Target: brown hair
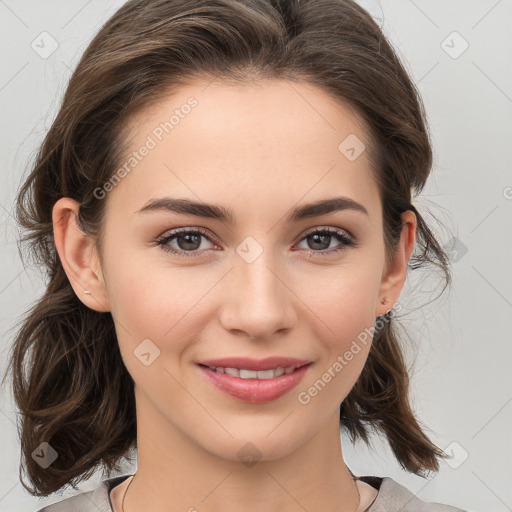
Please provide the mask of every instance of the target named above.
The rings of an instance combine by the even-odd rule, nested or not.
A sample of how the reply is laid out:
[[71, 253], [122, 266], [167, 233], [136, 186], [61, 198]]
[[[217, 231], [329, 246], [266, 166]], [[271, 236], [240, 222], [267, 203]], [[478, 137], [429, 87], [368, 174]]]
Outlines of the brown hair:
[[[136, 444], [136, 423], [133, 381], [123, 364], [111, 314], [92, 311], [78, 299], [60, 262], [53, 240], [52, 209], [59, 197], [70, 197], [80, 204], [78, 220], [83, 232], [95, 237], [100, 256], [105, 201], [96, 199], [94, 190], [108, 180], [122, 160], [127, 142], [123, 128], [135, 113], [161, 99], [190, 78], [218, 79], [244, 83], [260, 78], [293, 80], [313, 84], [356, 110], [367, 130], [372, 167], [381, 193], [386, 251], [391, 256], [400, 237], [402, 211], [413, 210], [417, 218], [417, 242], [409, 268], [433, 265], [443, 271], [446, 289], [451, 280], [448, 257], [411, 201], [411, 188], [420, 193], [432, 168], [432, 153], [424, 110], [419, 94], [393, 49], [369, 14], [352, 0], [130, 0], [107, 21], [85, 51], [70, 80], [59, 111], [38, 152], [32, 170], [18, 193], [16, 205], [17, 222], [26, 230], [20, 242], [28, 242], [31, 257], [48, 272], [47, 291], [26, 314], [17, 333], [9, 362], [15, 399], [21, 413], [20, 437], [23, 460], [33, 489], [22, 483], [32, 495], [44, 496], [90, 477], [100, 464], [109, 472], [119, 469], [118, 463]], [[347, 430], [353, 443], [359, 437], [368, 444], [370, 428], [384, 432], [401, 467], [422, 476], [425, 470], [439, 471], [438, 458], [447, 455], [428, 439], [416, 419], [409, 403], [409, 375], [391, 317], [377, 330], [364, 369], [340, 409], [340, 425]], [[42, 442], [48, 442], [59, 456], [46, 470], [30, 456]]]

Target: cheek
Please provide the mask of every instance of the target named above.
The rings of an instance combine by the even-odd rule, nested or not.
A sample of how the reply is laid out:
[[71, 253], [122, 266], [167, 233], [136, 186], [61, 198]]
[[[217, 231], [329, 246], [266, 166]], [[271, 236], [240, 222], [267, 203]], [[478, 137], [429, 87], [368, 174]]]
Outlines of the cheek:
[[309, 279], [302, 279], [297, 295], [301, 297], [310, 310], [309, 316], [315, 316], [322, 321], [334, 344], [345, 341], [365, 328], [373, 325], [375, 321], [375, 306], [378, 294], [380, 282], [380, 268], [374, 263], [366, 263], [359, 265], [344, 265], [322, 270]]
[[144, 339], [149, 339], [161, 350], [179, 352], [183, 349], [189, 339], [193, 338], [199, 323], [197, 319], [207, 292], [213, 288], [218, 279], [214, 273], [205, 269], [201, 271], [198, 267], [173, 268], [162, 263], [134, 258], [127, 258], [112, 269], [110, 282], [113, 290], [113, 301], [112, 313], [116, 321], [119, 340], [126, 350], [133, 351]]
[[351, 389], [364, 367], [372, 342], [375, 323], [375, 307], [380, 281], [380, 270], [374, 261], [373, 268], [368, 262], [364, 265], [349, 265], [332, 269], [321, 278], [317, 275], [315, 281], [318, 286], [314, 293], [310, 291], [308, 297], [304, 301], [311, 309], [308, 318], [316, 317], [315, 324], [317, 329], [314, 335], [317, 340], [320, 357], [318, 367], [313, 378], [302, 386], [301, 390], [306, 392], [305, 400], [309, 399], [328, 408], [331, 404], [341, 402]]
[[299, 403], [303, 405], [310, 405], [315, 410], [315, 414], [322, 418], [326, 411], [331, 411], [343, 401], [355, 384], [365, 365], [373, 339], [375, 320], [372, 313], [372, 308], [368, 306], [368, 297], [362, 296], [361, 299], [354, 297], [345, 309], [335, 308], [328, 312], [330, 316], [324, 316], [323, 319], [330, 329], [322, 328], [323, 337], [316, 333], [318, 350], [320, 343], [324, 346], [317, 352], [320, 356], [315, 369], [308, 380], [301, 385], [297, 398]]

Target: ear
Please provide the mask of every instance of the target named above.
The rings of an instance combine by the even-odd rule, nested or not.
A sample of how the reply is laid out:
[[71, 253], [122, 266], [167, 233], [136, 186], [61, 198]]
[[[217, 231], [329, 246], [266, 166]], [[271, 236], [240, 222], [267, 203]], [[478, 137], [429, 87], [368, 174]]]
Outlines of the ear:
[[[407, 269], [409, 261], [415, 247], [417, 221], [416, 216], [412, 210], [407, 210], [401, 214], [402, 224], [402, 228], [398, 246], [390, 261], [387, 262], [383, 273], [378, 297], [379, 301], [376, 307], [376, 316], [380, 316], [391, 310], [398, 300], [406, 279]], [[381, 301], [385, 297], [389, 300], [384, 306]]]
[[[95, 239], [85, 234], [78, 225], [78, 217], [79, 203], [69, 198], [65, 197], [58, 200], [53, 207], [52, 214], [54, 241], [61, 263], [72, 287], [80, 300], [88, 307], [99, 312], [109, 311], [108, 299], [101, 269], [100, 260], [94, 243]], [[83, 292], [89, 290], [88, 294]]]

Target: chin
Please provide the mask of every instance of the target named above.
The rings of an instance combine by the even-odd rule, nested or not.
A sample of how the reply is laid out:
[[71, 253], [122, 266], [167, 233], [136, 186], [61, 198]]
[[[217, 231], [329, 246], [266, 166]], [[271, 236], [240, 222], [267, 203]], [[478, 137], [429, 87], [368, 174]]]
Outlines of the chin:
[[219, 444], [204, 446], [205, 449], [215, 456], [226, 460], [244, 464], [248, 467], [251, 467], [258, 462], [272, 461], [284, 458], [294, 451], [295, 443], [282, 444], [283, 439], [277, 439], [273, 441], [266, 439], [264, 434], [259, 438], [251, 438], [248, 436], [232, 439], [224, 444]]
[[226, 460], [245, 463], [249, 467], [258, 461], [272, 461], [286, 457], [295, 451], [313, 436], [314, 432], [309, 435], [303, 424], [289, 423], [285, 426], [283, 420], [286, 415], [262, 421], [257, 418], [251, 419], [249, 426], [245, 420], [237, 429], [232, 422], [226, 429], [231, 433], [233, 437], [223, 431], [215, 436], [210, 436], [199, 441], [203, 449], [215, 456]]

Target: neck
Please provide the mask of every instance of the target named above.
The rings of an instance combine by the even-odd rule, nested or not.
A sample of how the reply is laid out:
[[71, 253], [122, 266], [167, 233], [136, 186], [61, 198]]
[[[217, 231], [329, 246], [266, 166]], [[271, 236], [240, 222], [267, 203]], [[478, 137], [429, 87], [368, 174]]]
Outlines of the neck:
[[320, 510], [327, 512], [354, 512], [358, 509], [359, 499], [358, 489], [343, 459], [339, 428], [338, 409], [319, 432], [298, 449], [282, 457], [272, 459], [271, 455], [266, 454], [258, 459], [257, 449], [247, 447], [246, 455], [253, 456], [253, 460], [240, 457], [223, 458], [204, 449], [191, 441], [190, 437], [171, 425], [167, 419], [158, 415], [148, 402], [137, 400], [137, 415], [138, 435], [137, 440], [138, 466], [125, 499], [124, 512], [130, 512], [143, 509], [158, 512], [177, 510], [213, 512], [219, 511], [228, 512], [258, 512], [263, 509], [269, 512]]

